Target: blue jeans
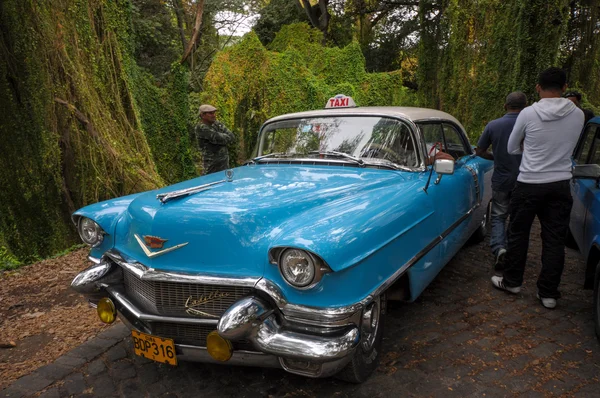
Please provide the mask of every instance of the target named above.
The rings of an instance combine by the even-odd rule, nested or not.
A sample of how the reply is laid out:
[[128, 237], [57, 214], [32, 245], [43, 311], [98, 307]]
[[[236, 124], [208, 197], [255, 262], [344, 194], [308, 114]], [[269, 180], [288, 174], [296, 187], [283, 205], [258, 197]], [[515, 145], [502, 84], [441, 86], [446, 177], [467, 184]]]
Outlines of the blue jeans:
[[511, 191], [493, 191], [492, 197], [491, 218], [490, 222], [491, 226], [490, 246], [494, 255], [502, 248], [506, 248], [506, 223], [509, 213], [509, 206], [511, 195]]

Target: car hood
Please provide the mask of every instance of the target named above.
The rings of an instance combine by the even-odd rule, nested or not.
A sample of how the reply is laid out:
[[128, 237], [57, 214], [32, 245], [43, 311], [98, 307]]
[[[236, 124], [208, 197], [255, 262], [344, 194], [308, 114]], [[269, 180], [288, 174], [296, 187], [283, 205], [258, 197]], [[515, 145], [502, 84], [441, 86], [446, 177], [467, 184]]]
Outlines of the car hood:
[[[369, 201], [375, 201], [378, 194], [374, 193], [383, 187], [404, 181], [403, 173], [389, 170], [364, 169], [327, 166], [293, 166], [255, 165], [234, 169], [233, 181], [216, 184], [204, 191], [162, 203], [155, 197], [159, 194], [224, 180], [224, 173], [217, 173], [137, 196], [130, 204], [118, 223], [115, 232], [115, 248], [127, 256], [152, 268], [172, 271], [210, 274], [222, 276], [261, 276], [268, 263], [268, 250], [279, 242], [287, 242], [294, 232], [293, 245], [312, 249], [306, 242], [314, 241], [314, 237], [297, 236], [297, 230], [311, 231], [307, 225], [321, 223], [333, 213], [340, 214], [350, 208], [364, 212]], [[161, 248], [145, 248], [154, 253], [179, 245], [184, 245], [175, 250], [152, 257], [145, 253], [139, 241], [151, 236], [166, 240]], [[352, 218], [347, 218], [347, 225], [352, 225]]]

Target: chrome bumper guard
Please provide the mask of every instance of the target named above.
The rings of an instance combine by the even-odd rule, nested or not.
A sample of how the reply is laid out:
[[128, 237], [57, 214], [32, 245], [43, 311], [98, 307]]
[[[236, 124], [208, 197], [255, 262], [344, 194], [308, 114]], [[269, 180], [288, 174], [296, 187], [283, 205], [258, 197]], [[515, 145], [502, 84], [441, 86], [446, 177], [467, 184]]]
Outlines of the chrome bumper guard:
[[[339, 371], [352, 357], [354, 350], [360, 341], [360, 333], [356, 324], [348, 324], [344, 327], [321, 335], [293, 330], [283, 327], [279, 321], [276, 307], [257, 296], [251, 296], [240, 299], [225, 312], [219, 320], [163, 316], [146, 313], [127, 298], [117, 281], [123, 277], [121, 267], [111, 262], [101, 262], [93, 265], [76, 276], [71, 285], [73, 289], [87, 297], [91, 304], [108, 295], [114, 300], [121, 319], [131, 328], [150, 333], [148, 322], [162, 322], [213, 325], [221, 336], [234, 342], [241, 340], [249, 341], [258, 352], [244, 351], [237, 351], [227, 364], [255, 365], [268, 367], [279, 366], [290, 372], [313, 377], [326, 377]], [[216, 363], [208, 354], [204, 347], [176, 344], [178, 351], [183, 360]]]
[[221, 336], [233, 341], [244, 339], [249, 340], [259, 351], [282, 357], [313, 362], [327, 362], [345, 358], [351, 354], [361, 339], [357, 326], [350, 326], [339, 336], [320, 336], [285, 330], [279, 324], [273, 310], [261, 299], [257, 297], [246, 297], [233, 304], [222, 316], [217, 325], [217, 330]]

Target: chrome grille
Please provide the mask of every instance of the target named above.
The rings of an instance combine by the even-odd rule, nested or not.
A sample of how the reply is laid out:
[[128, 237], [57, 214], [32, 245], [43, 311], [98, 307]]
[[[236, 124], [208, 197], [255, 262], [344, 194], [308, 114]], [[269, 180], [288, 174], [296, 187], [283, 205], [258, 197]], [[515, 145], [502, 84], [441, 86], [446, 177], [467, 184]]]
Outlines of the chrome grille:
[[177, 344], [186, 344], [202, 346], [206, 346], [206, 337], [211, 331], [215, 330], [215, 326], [207, 325], [193, 325], [157, 322], [151, 324], [152, 334], [155, 335], [168, 338], [172, 338]]
[[[159, 315], [177, 317], [187, 317], [217, 319], [234, 303], [251, 292], [251, 287], [221, 286], [174, 282], [141, 280], [129, 271], [124, 270], [124, 284], [127, 295], [143, 306], [146, 310]], [[189, 314], [186, 310], [186, 302], [199, 301], [202, 297], [209, 300], [191, 307], [213, 316], [208, 316]], [[211, 293], [218, 297], [210, 297]]]
[[[173, 339], [176, 344], [184, 344], [205, 347], [207, 335], [212, 331], [216, 330], [216, 326], [204, 325], [179, 324], [162, 322], [153, 322], [150, 324], [153, 335]], [[234, 349], [255, 351], [252, 346], [247, 340], [240, 340], [233, 343]]]

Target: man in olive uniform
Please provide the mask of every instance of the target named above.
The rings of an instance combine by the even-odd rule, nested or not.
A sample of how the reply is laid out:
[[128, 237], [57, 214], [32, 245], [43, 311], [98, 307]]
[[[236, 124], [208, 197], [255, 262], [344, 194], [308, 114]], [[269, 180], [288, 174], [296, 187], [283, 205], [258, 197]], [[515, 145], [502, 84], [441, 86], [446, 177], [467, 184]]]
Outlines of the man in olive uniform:
[[195, 128], [195, 133], [198, 144], [203, 156], [204, 174], [209, 174], [229, 168], [229, 157], [227, 145], [235, 141], [235, 135], [221, 123], [216, 120], [216, 113], [217, 109], [213, 106], [204, 104], [199, 107], [200, 122]]

